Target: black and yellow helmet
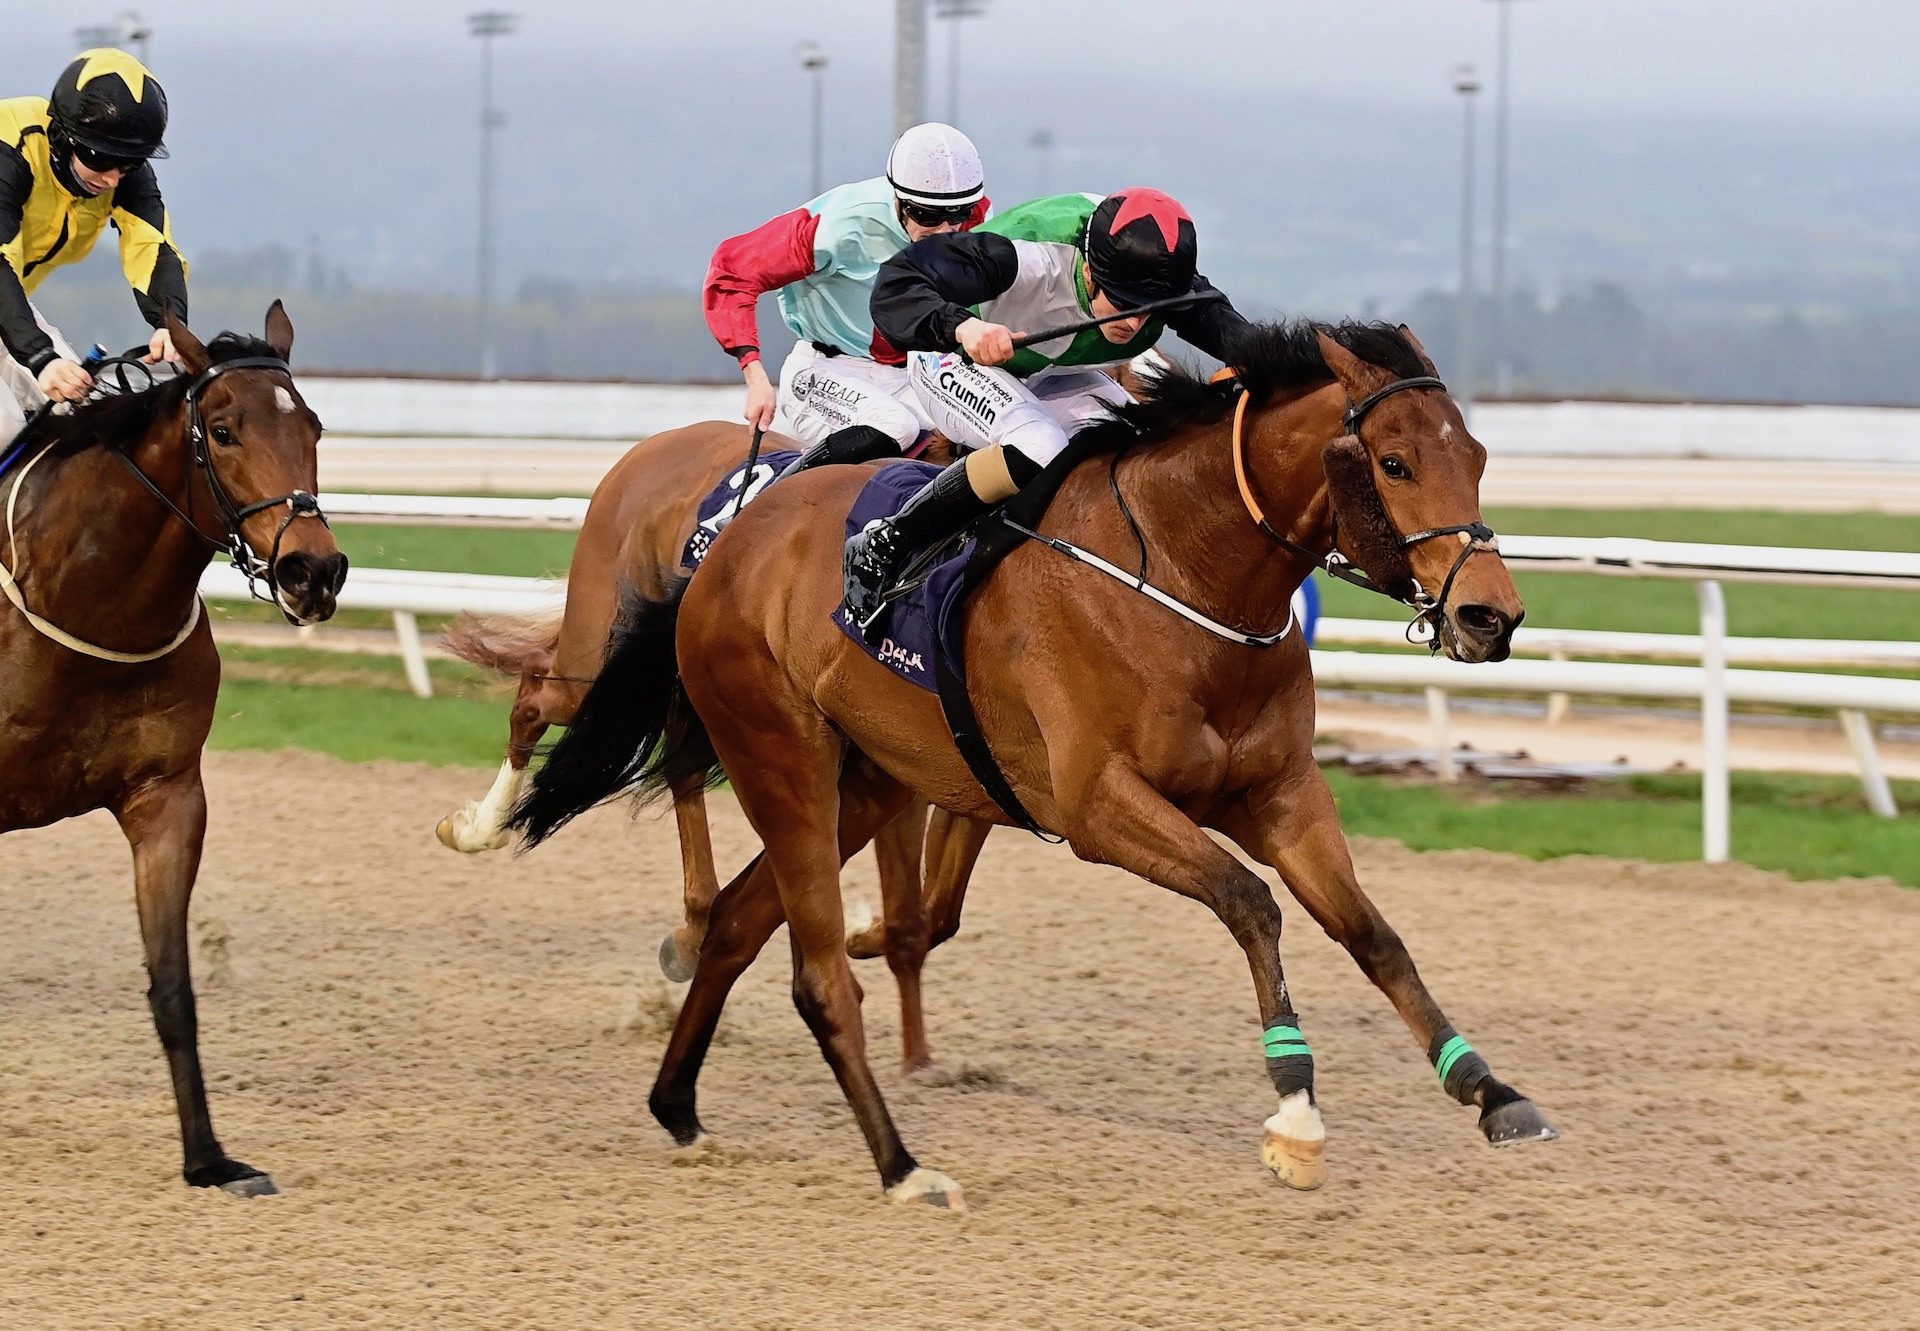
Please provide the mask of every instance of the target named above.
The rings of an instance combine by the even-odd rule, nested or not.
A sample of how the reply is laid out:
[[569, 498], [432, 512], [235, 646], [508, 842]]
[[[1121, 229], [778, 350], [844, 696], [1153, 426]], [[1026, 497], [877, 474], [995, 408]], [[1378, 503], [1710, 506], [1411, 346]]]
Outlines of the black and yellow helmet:
[[51, 126], [73, 145], [101, 157], [131, 161], [167, 157], [163, 140], [168, 118], [167, 100], [160, 84], [136, 57], [114, 48], [96, 48], [83, 52], [64, 69], [50, 97]]

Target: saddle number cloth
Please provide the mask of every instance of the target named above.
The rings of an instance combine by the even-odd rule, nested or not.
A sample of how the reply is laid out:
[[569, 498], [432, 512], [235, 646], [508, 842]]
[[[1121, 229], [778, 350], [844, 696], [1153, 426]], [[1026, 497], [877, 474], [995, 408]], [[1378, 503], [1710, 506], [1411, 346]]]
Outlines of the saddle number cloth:
[[[948, 598], [959, 589], [969, 546], [939, 563], [912, 589], [889, 602], [882, 621], [886, 629], [872, 642], [847, 618], [844, 604], [836, 607], [833, 621], [869, 655], [921, 689], [937, 693], [935, 655], [939, 633], [935, 625]], [[695, 570], [734, 511], [735, 500], [749, 504], [798, 454], [790, 451], [763, 455], [750, 478], [744, 466], [731, 473], [699, 506], [699, 521], [683, 552], [682, 565]], [[932, 465], [904, 460], [879, 469], [858, 495], [846, 523], [846, 536], [852, 536], [875, 520], [892, 515], [941, 469]]]

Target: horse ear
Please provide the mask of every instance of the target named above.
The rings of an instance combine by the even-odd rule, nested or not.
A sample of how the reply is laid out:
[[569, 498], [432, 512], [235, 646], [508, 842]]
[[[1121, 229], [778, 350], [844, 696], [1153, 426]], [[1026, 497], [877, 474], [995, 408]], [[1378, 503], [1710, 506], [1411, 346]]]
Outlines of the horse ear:
[[172, 339], [174, 347], [188, 373], [196, 376], [205, 372], [211, 365], [211, 358], [204, 345], [188, 328], [185, 322], [169, 309], [165, 317], [165, 326]]
[[1324, 331], [1316, 332], [1319, 348], [1329, 369], [1350, 394], [1362, 397], [1371, 390], [1370, 386], [1380, 372], [1359, 358]]
[[281, 300], [276, 299], [268, 309], [265, 321], [265, 339], [282, 360], [289, 361], [294, 338], [294, 331], [290, 318], [285, 311]]
[[1404, 323], [1398, 326], [1398, 332], [1419, 358], [1426, 375], [1436, 378], [1440, 377], [1437, 367], [1409, 326]]

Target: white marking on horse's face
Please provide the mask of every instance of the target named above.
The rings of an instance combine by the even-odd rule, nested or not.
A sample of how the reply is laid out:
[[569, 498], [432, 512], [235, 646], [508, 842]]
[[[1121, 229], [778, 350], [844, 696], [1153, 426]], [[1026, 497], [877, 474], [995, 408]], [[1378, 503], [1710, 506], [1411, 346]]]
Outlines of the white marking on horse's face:
[[274, 390], [274, 400], [279, 411], [284, 414], [291, 414], [297, 409], [291, 394], [286, 388], [277, 386]]
[[1439, 431], [1439, 438], [1443, 441], [1450, 439], [1453, 433], [1452, 427], [1450, 422], [1444, 422]]

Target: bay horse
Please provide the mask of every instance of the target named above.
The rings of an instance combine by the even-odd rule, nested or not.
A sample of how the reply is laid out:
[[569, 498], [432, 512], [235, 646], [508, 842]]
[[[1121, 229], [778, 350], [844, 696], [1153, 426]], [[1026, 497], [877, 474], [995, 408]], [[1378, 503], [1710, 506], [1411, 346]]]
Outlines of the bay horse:
[[[1313, 758], [1314, 692], [1307, 646], [1285, 627], [1290, 596], [1315, 563], [1336, 553], [1419, 610], [1454, 660], [1504, 659], [1524, 608], [1478, 507], [1485, 456], [1411, 331], [1377, 324], [1260, 324], [1235, 351], [1232, 381], [1214, 384], [1170, 370], [1088, 442], [1122, 454], [1112, 470], [1084, 460], [1063, 481], [1036, 534], [999, 564], [968, 605], [963, 631], [970, 689], [985, 737], [1018, 801], [1086, 861], [1116, 865], [1209, 906], [1246, 954], [1263, 1029], [1263, 1055], [1280, 1104], [1263, 1125], [1262, 1161], [1287, 1186], [1313, 1189], [1325, 1180], [1324, 1126], [1314, 1092], [1313, 1058], [1280, 965], [1281, 912], [1267, 884], [1207, 833], [1215, 829], [1268, 867], [1395, 1006], [1452, 1099], [1479, 1110], [1479, 1129], [1494, 1146], [1556, 1136], [1545, 1117], [1456, 1032], [1420, 978], [1404, 944], [1359, 886], [1331, 793]], [[693, 773], [727, 772], [765, 851], [716, 898], [709, 933], [650, 1095], [650, 1110], [681, 1146], [701, 1140], [696, 1081], [729, 989], [784, 918], [791, 930], [795, 1002], [851, 1104], [890, 1200], [961, 1208], [960, 1187], [907, 1152], [866, 1060], [858, 987], [842, 945], [839, 870], [844, 860], [915, 795], [974, 821], [1011, 822], [961, 759], [937, 701], [870, 658], [836, 624], [847, 516], [871, 469], [830, 468], [773, 489], [718, 540], [698, 576], [630, 616], [581, 712], [509, 822], [534, 836], [628, 781], [650, 794]], [[1150, 550], [1160, 591], [1215, 634], [1059, 550], [1063, 543], [1126, 567]]]
[[[564, 608], [558, 616], [461, 616], [442, 639], [458, 658], [519, 679], [510, 710], [506, 754], [488, 793], [441, 818], [435, 830], [441, 844], [468, 854], [502, 848], [510, 842], [505, 820], [524, 788], [530, 762], [549, 727], [572, 725], [583, 697], [599, 670], [623, 595], [658, 600], [681, 574], [681, 555], [694, 532], [701, 501], [725, 481], [752, 500], [773, 478], [772, 468], [760, 462], [751, 476], [741, 474], [751, 450], [751, 432], [742, 424], [710, 421], [656, 434], [634, 445], [596, 485], [571, 557]], [[873, 837], [882, 895], [892, 907], [854, 939], [856, 955], [885, 956], [901, 981], [903, 1065], [911, 1070], [931, 1061], [919, 998], [919, 978], [927, 948], [939, 933], [942, 916], [929, 925], [919, 910], [922, 848], [928, 824], [925, 802], [912, 802]], [[684, 918], [661, 942], [658, 961], [668, 980], [690, 980], [718, 884], [704, 803], [704, 780], [696, 777], [676, 783], [671, 792], [682, 858]], [[972, 829], [958, 830], [954, 849], [947, 847], [952, 818], [937, 814], [928, 844], [937, 865], [951, 863]], [[930, 461], [951, 461], [950, 444], [936, 435], [924, 455]], [[803, 446], [771, 433], [761, 443], [764, 455]], [[958, 895], [944, 891], [937, 900], [955, 900]]]
[[185, 373], [142, 391], [106, 396], [38, 421], [13, 470], [4, 480], [7, 537], [0, 589], [0, 832], [41, 826], [103, 808], [112, 812], [132, 847], [137, 910], [150, 980], [148, 1002], [172, 1075], [187, 1183], [249, 1197], [277, 1191], [267, 1174], [227, 1155], [213, 1132], [201, 1068], [187, 933], [188, 906], [202, 851], [207, 811], [200, 766], [219, 688], [220, 660], [197, 590], [214, 551], [225, 548], [292, 623], [316, 623], [331, 616], [348, 566], [316, 503], [316, 446], [323, 429], [290, 376], [293, 325], [277, 300], [267, 312], [264, 341], [228, 333], [204, 344], [175, 316], [166, 320]]

